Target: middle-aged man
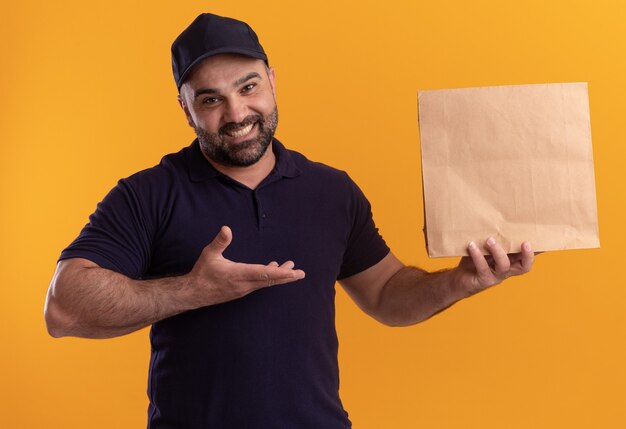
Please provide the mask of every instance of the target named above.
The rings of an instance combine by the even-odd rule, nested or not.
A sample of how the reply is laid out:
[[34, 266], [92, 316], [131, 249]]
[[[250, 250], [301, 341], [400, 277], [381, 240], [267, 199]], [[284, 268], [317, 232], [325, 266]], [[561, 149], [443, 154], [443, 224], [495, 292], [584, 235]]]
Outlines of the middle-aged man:
[[534, 257], [528, 242], [522, 243], [522, 253], [508, 256], [493, 239], [486, 240], [487, 258], [474, 242], [456, 268], [432, 274], [402, 264], [387, 247], [374, 225], [369, 202], [346, 174], [288, 150], [274, 136], [278, 117], [275, 100], [275, 75], [253, 30], [244, 22], [203, 13], [176, 40], [172, 47], [174, 76], [180, 92], [179, 103], [198, 137], [190, 146], [164, 157], [159, 165], [121, 180], [99, 205], [78, 237], [61, 255], [46, 301], [46, 320], [50, 335], [98, 338], [120, 336], [152, 324], [148, 427], [153, 428], [304, 428], [335, 429], [352, 427], [340, 400], [334, 308], [335, 284], [337, 279], [362, 310], [387, 325], [414, 325], [456, 302], [512, 276], [530, 271]]

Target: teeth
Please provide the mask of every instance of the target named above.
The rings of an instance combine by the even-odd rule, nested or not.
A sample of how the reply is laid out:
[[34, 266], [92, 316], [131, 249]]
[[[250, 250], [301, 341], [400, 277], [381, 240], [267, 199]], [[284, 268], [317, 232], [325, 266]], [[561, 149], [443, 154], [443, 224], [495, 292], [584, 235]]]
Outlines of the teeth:
[[246, 135], [251, 131], [254, 124], [255, 123], [253, 123], [239, 130], [230, 132], [227, 134], [233, 137], [237, 137], [235, 138], [241, 137]]

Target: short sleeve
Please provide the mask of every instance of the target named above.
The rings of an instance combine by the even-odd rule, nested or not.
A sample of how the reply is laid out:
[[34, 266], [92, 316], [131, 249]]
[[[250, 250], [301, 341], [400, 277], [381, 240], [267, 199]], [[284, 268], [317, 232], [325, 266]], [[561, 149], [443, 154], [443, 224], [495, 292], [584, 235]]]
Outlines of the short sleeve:
[[348, 178], [350, 187], [350, 207], [352, 219], [352, 226], [338, 279], [339, 280], [352, 276], [369, 268], [382, 260], [388, 254], [390, 250], [375, 225], [370, 203], [360, 189], [352, 180]]
[[89, 217], [89, 222], [82, 230], [79, 235], [61, 254], [59, 260], [74, 258], [85, 258], [104, 268], [115, 271], [138, 280], [146, 271], [149, 264], [152, 235], [150, 231], [150, 221], [147, 217], [139, 197], [128, 179], [122, 179], [97, 206], [96, 211]]

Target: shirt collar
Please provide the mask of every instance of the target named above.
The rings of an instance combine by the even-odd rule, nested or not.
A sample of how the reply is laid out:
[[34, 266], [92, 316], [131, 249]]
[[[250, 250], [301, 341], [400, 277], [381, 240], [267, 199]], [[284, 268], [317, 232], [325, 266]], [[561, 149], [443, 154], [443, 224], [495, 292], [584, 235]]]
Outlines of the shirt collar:
[[[212, 178], [225, 176], [211, 165], [201, 152], [197, 138], [188, 148], [186, 159], [190, 180], [196, 182], [208, 180]], [[298, 176], [301, 172], [289, 151], [274, 137], [271, 148], [274, 152], [276, 159], [276, 164], [269, 176], [277, 174], [280, 177], [285, 177], [290, 178]]]

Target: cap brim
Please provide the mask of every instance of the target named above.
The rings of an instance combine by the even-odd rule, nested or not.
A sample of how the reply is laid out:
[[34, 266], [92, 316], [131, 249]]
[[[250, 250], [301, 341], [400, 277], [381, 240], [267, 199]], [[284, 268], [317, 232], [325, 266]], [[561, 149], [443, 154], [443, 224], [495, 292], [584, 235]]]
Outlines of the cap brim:
[[181, 75], [177, 83], [177, 87], [180, 91], [182, 85], [192, 72], [194, 67], [205, 59], [209, 57], [214, 56], [220, 54], [228, 54], [228, 53], [244, 55], [249, 57], [264, 60], [267, 64], [268, 62], [267, 56], [264, 53], [256, 51], [238, 48], [236, 47], [231, 48], [227, 47], [222, 48], [207, 52], [196, 59], [187, 67]]

